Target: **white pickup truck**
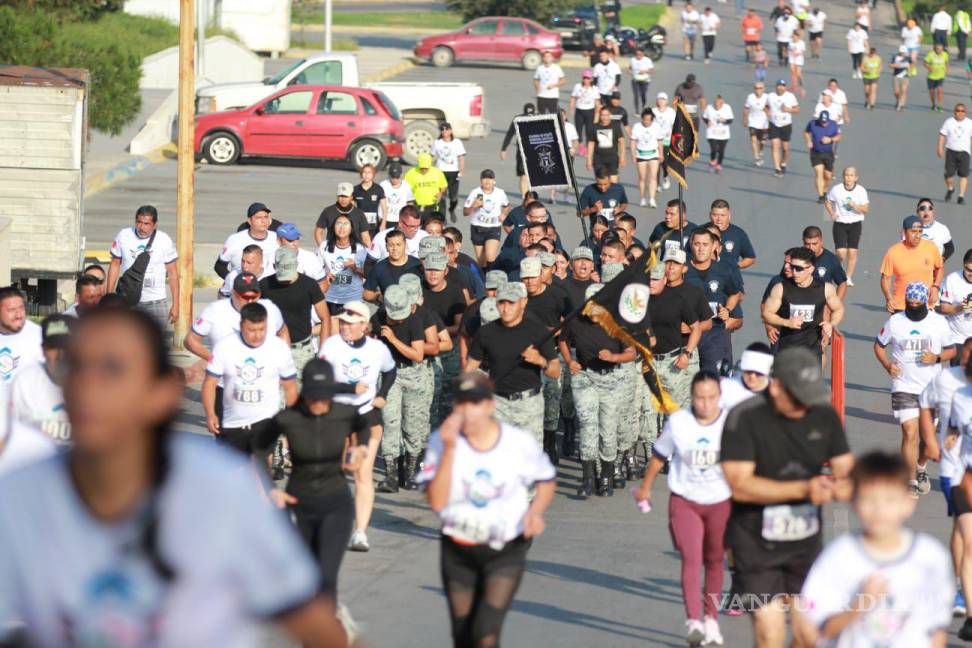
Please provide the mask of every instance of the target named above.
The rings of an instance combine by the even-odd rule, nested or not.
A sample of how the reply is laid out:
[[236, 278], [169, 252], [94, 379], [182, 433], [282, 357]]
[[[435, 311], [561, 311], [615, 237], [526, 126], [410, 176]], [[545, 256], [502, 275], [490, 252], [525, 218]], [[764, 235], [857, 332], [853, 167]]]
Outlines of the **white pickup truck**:
[[461, 139], [486, 137], [490, 129], [486, 113], [484, 90], [479, 84], [438, 82], [418, 83], [390, 82], [360, 84], [356, 55], [351, 53], [327, 52], [304, 58], [272, 77], [268, 77], [260, 81], [216, 84], [198, 88], [196, 95], [196, 112], [201, 114], [249, 106], [277, 91], [293, 84], [363, 86], [382, 91], [396, 106], [402, 115], [406, 126], [405, 132], [404, 159], [414, 165], [419, 154], [430, 150], [432, 144], [438, 136], [438, 124], [446, 120], [452, 125], [455, 135]]

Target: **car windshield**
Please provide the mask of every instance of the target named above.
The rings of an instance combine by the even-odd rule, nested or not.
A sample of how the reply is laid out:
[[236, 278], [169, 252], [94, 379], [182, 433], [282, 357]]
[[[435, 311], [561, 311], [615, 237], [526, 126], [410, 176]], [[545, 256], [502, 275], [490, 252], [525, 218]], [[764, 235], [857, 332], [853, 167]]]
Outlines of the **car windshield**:
[[280, 83], [295, 70], [306, 62], [306, 58], [298, 61], [272, 77], [268, 77], [263, 81], [267, 85], [276, 85]]
[[401, 116], [396, 106], [383, 92], [377, 91], [376, 94], [378, 98], [389, 114], [394, 120], [399, 121], [401, 120]]

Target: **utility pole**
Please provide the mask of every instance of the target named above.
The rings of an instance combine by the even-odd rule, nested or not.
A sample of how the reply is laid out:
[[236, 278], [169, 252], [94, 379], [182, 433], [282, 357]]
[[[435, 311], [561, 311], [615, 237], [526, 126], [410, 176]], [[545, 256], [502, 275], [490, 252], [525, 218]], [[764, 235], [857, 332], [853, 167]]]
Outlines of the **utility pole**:
[[332, 0], [325, 0], [325, 51], [330, 52], [332, 49]]
[[207, 23], [207, 0], [196, 0], [197, 10], [196, 64], [195, 69], [197, 78], [201, 78], [205, 77], [205, 31]]
[[193, 0], [180, 0], [179, 87], [177, 181], [177, 239], [179, 287], [179, 294], [173, 297], [178, 300], [179, 315], [174, 328], [174, 345], [181, 348], [193, 317], [192, 311], [194, 280], [193, 259], [194, 239], [194, 120], [195, 83], [194, 70], [194, 23], [195, 9]]

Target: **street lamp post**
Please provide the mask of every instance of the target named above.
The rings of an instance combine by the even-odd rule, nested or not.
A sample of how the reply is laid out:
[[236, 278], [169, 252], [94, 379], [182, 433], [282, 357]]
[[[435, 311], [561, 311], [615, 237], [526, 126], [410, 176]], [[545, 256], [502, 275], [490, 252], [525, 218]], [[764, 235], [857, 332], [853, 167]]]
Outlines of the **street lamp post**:
[[194, 26], [195, 9], [193, 0], [180, 0], [179, 83], [177, 182], [177, 239], [179, 287], [179, 294], [172, 297], [178, 300], [179, 314], [174, 329], [174, 345], [180, 348], [192, 322], [192, 302], [194, 278], [193, 263], [194, 233], [194, 110], [195, 91], [194, 58]]

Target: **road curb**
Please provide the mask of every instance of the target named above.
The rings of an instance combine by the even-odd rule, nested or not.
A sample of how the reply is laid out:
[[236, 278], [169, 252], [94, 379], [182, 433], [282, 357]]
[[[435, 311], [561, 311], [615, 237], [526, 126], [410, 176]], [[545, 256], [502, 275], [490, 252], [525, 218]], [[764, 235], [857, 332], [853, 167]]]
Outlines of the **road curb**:
[[109, 168], [103, 172], [85, 177], [84, 198], [89, 197], [118, 183], [136, 176], [150, 166], [163, 160], [170, 154], [175, 154], [176, 150], [175, 146], [170, 143], [153, 150], [144, 155], [134, 156]]
[[414, 59], [406, 59], [395, 65], [391, 66], [362, 79], [363, 83], [374, 83], [387, 80], [415, 67], [416, 65]]
[[[416, 36], [416, 28], [408, 27], [366, 26], [338, 25], [332, 25], [332, 33], [346, 35], [395, 35]], [[291, 23], [291, 32], [299, 32], [322, 33], [326, 30], [322, 24], [307, 24]], [[422, 36], [431, 36], [449, 33], [455, 30], [437, 29], [422, 29]]]

